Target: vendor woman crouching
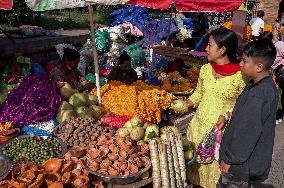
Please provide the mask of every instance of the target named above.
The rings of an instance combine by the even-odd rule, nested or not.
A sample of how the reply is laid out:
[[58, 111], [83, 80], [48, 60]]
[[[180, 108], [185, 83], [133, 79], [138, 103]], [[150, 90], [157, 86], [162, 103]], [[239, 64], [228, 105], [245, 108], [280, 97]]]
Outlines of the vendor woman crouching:
[[66, 82], [70, 84], [72, 88], [77, 89], [81, 92], [85, 91], [86, 90], [90, 90], [94, 88], [96, 86], [92, 83], [89, 83], [85, 85], [81, 86], [81, 82], [80, 81], [82, 77], [80, 73], [77, 68], [80, 60], [80, 55], [78, 51], [74, 49], [65, 48], [64, 51], [63, 57], [62, 59], [63, 63], [57, 66], [57, 67], [52, 70], [51, 75], [52, 78], [60, 83], [61, 82]]
[[138, 80], [137, 72], [132, 68], [131, 67], [131, 58], [124, 50], [123, 52], [119, 58], [116, 66], [114, 66], [107, 78], [109, 83], [109, 81], [118, 81], [122, 82], [126, 84], [131, 84], [136, 81]]

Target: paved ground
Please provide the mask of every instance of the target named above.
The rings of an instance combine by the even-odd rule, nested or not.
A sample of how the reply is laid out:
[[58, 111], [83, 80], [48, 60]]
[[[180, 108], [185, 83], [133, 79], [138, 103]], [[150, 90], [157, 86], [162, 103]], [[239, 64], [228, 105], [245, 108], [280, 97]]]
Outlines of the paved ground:
[[284, 123], [280, 123], [282, 124], [277, 125], [276, 129], [276, 133], [275, 140], [274, 150], [271, 169], [269, 176], [269, 177], [261, 187], [266, 188], [284, 188]]

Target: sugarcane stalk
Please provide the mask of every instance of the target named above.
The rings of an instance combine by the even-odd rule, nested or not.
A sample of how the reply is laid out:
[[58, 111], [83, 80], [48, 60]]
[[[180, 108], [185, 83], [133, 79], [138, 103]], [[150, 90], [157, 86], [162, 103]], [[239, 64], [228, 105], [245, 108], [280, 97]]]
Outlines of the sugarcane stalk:
[[181, 178], [180, 165], [179, 167], [178, 155], [176, 145], [174, 138], [174, 136], [173, 132], [169, 132], [169, 140], [171, 144], [172, 153], [174, 166], [175, 171], [176, 185], [178, 187], [182, 187]]
[[183, 187], [187, 187], [189, 185], [187, 184], [186, 171], [185, 160], [184, 153], [183, 149], [181, 136], [180, 134], [176, 134], [175, 139], [177, 149], [179, 165], [180, 167], [181, 176], [181, 180], [183, 185]]
[[174, 171], [175, 173], [174, 167], [172, 154], [171, 145], [169, 141], [165, 142], [166, 144], [167, 152], [168, 164], [169, 174], [170, 180], [170, 184], [171, 188], [176, 188], [175, 174]]
[[161, 176], [162, 184], [162, 188], [170, 188], [169, 177], [168, 164], [167, 157], [166, 146], [164, 142], [160, 142], [158, 145], [159, 153], [160, 164]]
[[149, 143], [150, 154], [152, 166], [152, 174], [153, 184], [153, 188], [160, 188], [161, 186], [161, 181], [160, 166], [159, 157], [158, 148], [158, 144], [157, 140], [153, 139], [151, 139]]

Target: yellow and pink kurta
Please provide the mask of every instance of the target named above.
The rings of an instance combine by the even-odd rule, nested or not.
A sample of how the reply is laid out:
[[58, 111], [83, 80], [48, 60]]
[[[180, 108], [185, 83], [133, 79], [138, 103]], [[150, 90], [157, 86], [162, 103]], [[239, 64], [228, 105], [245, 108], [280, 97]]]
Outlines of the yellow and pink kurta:
[[[232, 112], [233, 108], [238, 97], [240, 95], [246, 84], [244, 79], [240, 71], [239, 71], [233, 75], [220, 78], [216, 79], [213, 74], [213, 69], [211, 64], [206, 64], [201, 68], [200, 72], [198, 85], [190, 99], [194, 104], [195, 107], [198, 107], [196, 113], [193, 118], [188, 128], [187, 134], [188, 140], [194, 143], [195, 149], [201, 141], [206, 132], [211, 128], [212, 128], [217, 121], [219, 116], [227, 112]], [[187, 174], [190, 182], [194, 184], [199, 185], [205, 188], [216, 188], [216, 185], [220, 176], [219, 164], [216, 160], [213, 163], [205, 165], [203, 164], [197, 164], [195, 163], [191, 169], [189, 169]]]

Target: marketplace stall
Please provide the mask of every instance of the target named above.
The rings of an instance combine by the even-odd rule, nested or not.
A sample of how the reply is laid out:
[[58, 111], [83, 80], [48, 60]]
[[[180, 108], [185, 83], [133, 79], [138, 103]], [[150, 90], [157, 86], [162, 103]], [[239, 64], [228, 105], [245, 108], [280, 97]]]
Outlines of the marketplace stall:
[[[39, 187], [43, 186], [52, 187], [103, 187], [108, 186], [115, 187], [122, 183], [126, 187], [137, 183], [141, 186], [153, 181], [153, 187], [187, 187], [185, 159], [190, 161], [194, 156], [193, 149], [189, 143], [182, 139], [182, 135], [176, 126], [158, 127], [162, 121], [161, 114], [163, 110], [171, 110], [178, 114], [184, 114], [188, 113], [187, 105], [181, 100], [176, 100], [175, 96], [160, 87], [152, 86], [141, 81], [128, 85], [118, 82], [109, 82], [100, 89], [96, 45], [95, 32], [92, 32], [92, 43], [93, 53], [96, 69], [96, 75], [97, 87], [90, 93], [81, 93], [66, 83], [58, 84], [51, 80], [44, 74], [31, 74], [22, 79], [16, 87], [7, 93], [1, 106], [0, 121], [0, 141], [2, 141], [0, 154], [1, 176], [1, 187], [15, 186], [20, 187]], [[167, 4], [152, 5], [155, 7], [163, 9], [170, 5], [172, 1]], [[48, 5], [39, 3], [36, 10], [44, 10]], [[182, 9], [184, 2], [176, 6]], [[89, 9], [92, 16], [92, 8], [89, 4]], [[56, 3], [51, 6], [56, 8]], [[209, 3], [207, 8], [213, 5]], [[91, 31], [95, 31], [92, 25]], [[218, 10], [222, 7], [218, 6]], [[22, 136], [23, 132], [26, 136]]]

